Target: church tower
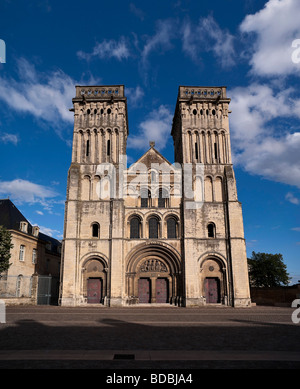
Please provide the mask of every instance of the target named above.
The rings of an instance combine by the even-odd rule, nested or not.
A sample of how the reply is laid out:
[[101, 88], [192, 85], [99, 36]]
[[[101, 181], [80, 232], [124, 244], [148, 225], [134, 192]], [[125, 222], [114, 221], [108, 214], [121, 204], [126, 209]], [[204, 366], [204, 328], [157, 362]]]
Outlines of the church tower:
[[[112, 86], [76, 86], [76, 96], [73, 100], [74, 124], [72, 160], [68, 175], [67, 192], [67, 199], [65, 207], [65, 215], [61, 294], [61, 305], [78, 305], [86, 302], [82, 296], [95, 296], [94, 302], [101, 302], [107, 305], [111, 304], [110, 299], [112, 289], [117, 288], [121, 281], [117, 279], [111, 288], [111, 261], [112, 255], [119, 259], [122, 251], [121, 241], [123, 233], [123, 210], [119, 184], [119, 169], [121, 165], [120, 156], [126, 155], [126, 143], [128, 134], [127, 103], [123, 85]], [[118, 266], [117, 259], [113, 265]]]
[[[173, 122], [172, 135], [174, 141], [175, 161], [187, 168], [183, 170], [183, 177], [182, 216], [182, 255], [184, 259], [184, 270], [186, 306], [199, 305], [222, 302], [226, 305], [239, 306], [250, 306], [250, 298], [246, 252], [241, 205], [238, 200], [235, 180], [231, 157], [229, 125], [229, 106], [230, 100], [226, 95], [226, 87], [190, 87], [180, 86], [177, 101]], [[187, 191], [185, 184], [190, 176], [194, 199]]]

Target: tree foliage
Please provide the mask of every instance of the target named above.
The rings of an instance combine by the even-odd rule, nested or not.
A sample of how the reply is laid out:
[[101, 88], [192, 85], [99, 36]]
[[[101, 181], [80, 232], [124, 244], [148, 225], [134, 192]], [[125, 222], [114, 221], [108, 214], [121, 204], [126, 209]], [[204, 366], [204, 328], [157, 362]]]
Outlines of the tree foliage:
[[11, 257], [11, 255], [10, 251], [13, 247], [12, 241], [11, 234], [5, 227], [1, 226], [0, 227], [0, 274], [8, 269], [10, 265], [9, 261]]
[[266, 287], [287, 286], [289, 282], [290, 278], [287, 272], [287, 268], [283, 261], [282, 254], [278, 254], [258, 253], [252, 252], [252, 257], [248, 259], [250, 285], [256, 287]]

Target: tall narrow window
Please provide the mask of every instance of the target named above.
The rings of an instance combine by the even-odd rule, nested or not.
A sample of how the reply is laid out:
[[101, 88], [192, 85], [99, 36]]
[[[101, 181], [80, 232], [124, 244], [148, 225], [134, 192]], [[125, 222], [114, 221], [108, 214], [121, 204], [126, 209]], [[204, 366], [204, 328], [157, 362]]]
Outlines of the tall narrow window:
[[218, 157], [218, 154], [217, 143], [214, 143], [214, 148], [215, 158], [217, 161]]
[[173, 239], [177, 238], [177, 222], [174, 217], [170, 217], [167, 221], [167, 235], [168, 239]]
[[155, 171], [151, 171], [151, 183], [156, 183], [156, 180], [157, 176]]
[[90, 142], [88, 139], [86, 142], [86, 156], [89, 156], [90, 150]]
[[207, 227], [208, 235], [209, 238], [215, 238], [215, 225], [213, 223], [209, 223]]
[[99, 229], [100, 231], [99, 224], [97, 223], [93, 223], [92, 226], [92, 237], [98, 238], [99, 236], [99, 231], [100, 233]]
[[33, 249], [32, 256], [32, 264], [36, 264], [37, 262], [37, 249]]
[[20, 245], [19, 258], [20, 261], [24, 261], [25, 257], [25, 247], [24, 245]]
[[21, 295], [21, 286], [23, 277], [22, 275], [18, 275], [17, 279], [16, 290], [16, 297], [20, 297]]
[[159, 192], [158, 203], [158, 207], [160, 208], [164, 208], [166, 207], [166, 203], [168, 196], [168, 194], [166, 190], [162, 189], [160, 189]]
[[196, 141], [195, 146], [195, 157], [197, 161], [198, 159], [198, 145]]
[[149, 206], [150, 200], [151, 194], [150, 196], [150, 191], [147, 189], [142, 189], [141, 192], [141, 207], [144, 208], [148, 208]]
[[159, 227], [158, 221], [156, 217], [151, 217], [149, 220], [149, 238], [152, 238], [157, 239], [158, 237], [158, 225]]
[[110, 140], [111, 139], [107, 140], [107, 156], [110, 156], [111, 154], [111, 144]]
[[130, 238], [133, 239], [139, 239], [140, 237], [140, 219], [137, 217], [133, 217], [130, 221]]

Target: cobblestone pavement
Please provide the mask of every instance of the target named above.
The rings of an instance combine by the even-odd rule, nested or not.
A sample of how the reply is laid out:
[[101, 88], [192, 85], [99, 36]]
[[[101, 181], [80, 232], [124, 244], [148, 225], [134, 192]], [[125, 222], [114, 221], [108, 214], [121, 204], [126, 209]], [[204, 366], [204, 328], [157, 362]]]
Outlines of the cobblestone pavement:
[[58, 368], [137, 369], [141, 368], [164, 369], [259, 368], [279, 368], [300, 369], [300, 324], [293, 324], [291, 317], [294, 308], [267, 307], [235, 308], [221, 307], [181, 308], [168, 306], [154, 307], [109, 308], [103, 307], [79, 307], [71, 308], [52, 306], [7, 306], [6, 311], [6, 324], [0, 324], [0, 368]]

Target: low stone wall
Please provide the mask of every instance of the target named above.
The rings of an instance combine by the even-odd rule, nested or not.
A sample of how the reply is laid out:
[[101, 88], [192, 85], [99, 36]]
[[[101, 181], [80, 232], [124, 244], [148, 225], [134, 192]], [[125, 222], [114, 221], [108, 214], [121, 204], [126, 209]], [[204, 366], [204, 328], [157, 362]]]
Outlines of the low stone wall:
[[257, 305], [285, 306], [291, 306], [292, 302], [296, 299], [300, 299], [300, 285], [292, 285], [294, 286], [286, 287], [250, 287], [251, 301]]
[[17, 297], [13, 298], [1, 298], [1, 302], [2, 300], [4, 302], [6, 306], [23, 305], [36, 305], [36, 300], [31, 298], [25, 298], [27, 297], [22, 298], [18, 298]]

